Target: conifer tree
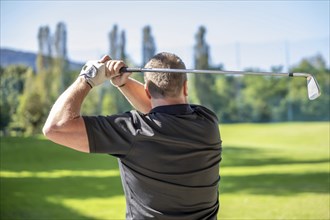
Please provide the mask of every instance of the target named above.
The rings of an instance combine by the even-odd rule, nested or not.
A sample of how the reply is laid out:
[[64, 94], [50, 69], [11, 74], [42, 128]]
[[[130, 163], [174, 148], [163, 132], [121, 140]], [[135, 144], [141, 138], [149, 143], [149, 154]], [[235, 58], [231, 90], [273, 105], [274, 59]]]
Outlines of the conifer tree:
[[[212, 92], [214, 86], [215, 78], [214, 76], [205, 74], [201, 77], [198, 76], [194, 76], [192, 80], [193, 82], [193, 88], [195, 88], [195, 91], [198, 102], [208, 107], [213, 108], [215, 107], [213, 102], [212, 101], [214, 97], [212, 97], [214, 93]], [[205, 39], [206, 29], [204, 26], [200, 26], [198, 31], [196, 35], [196, 43], [194, 47], [194, 63], [195, 69], [210, 69], [209, 60], [209, 47]], [[198, 77], [198, 81], [196, 78]]]
[[142, 65], [145, 65], [150, 59], [152, 57], [155, 55], [156, 48], [155, 44], [154, 39], [151, 33], [151, 27], [149, 26], [145, 26], [143, 29], [143, 36], [142, 49], [143, 47], [142, 56]]

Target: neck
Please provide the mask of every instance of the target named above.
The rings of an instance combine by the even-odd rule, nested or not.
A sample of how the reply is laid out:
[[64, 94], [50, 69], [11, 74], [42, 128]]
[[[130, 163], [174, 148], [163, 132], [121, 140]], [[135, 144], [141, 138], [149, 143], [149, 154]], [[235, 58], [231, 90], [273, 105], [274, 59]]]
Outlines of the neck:
[[186, 104], [188, 103], [186, 97], [179, 97], [177, 98], [171, 98], [157, 99], [153, 99], [152, 97], [151, 102], [152, 108], [154, 108], [160, 106], [169, 105]]

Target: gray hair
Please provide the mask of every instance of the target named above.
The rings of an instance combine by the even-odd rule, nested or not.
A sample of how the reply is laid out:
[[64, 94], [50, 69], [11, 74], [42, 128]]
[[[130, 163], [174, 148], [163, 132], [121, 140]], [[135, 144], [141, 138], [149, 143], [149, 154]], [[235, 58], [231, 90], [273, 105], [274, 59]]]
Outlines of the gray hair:
[[[147, 87], [152, 98], [156, 98], [177, 97], [179, 96], [185, 81], [187, 80], [187, 73], [169, 73], [163, 72], [159, 73], [149, 72], [145, 72], [144, 77], [145, 83], [147, 83]], [[171, 53], [163, 52], [158, 54], [151, 58], [145, 66], [145, 68], [160, 68], [181, 69], [186, 69], [185, 65], [181, 59], [176, 55]]]

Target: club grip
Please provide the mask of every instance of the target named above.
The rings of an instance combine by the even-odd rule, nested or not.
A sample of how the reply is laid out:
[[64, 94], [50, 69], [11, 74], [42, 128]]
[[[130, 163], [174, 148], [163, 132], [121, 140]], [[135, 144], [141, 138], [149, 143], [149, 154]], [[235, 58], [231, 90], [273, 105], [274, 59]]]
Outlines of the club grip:
[[134, 68], [122, 67], [119, 72], [121, 73], [134, 72], [140, 72], [143, 70], [140, 68]]

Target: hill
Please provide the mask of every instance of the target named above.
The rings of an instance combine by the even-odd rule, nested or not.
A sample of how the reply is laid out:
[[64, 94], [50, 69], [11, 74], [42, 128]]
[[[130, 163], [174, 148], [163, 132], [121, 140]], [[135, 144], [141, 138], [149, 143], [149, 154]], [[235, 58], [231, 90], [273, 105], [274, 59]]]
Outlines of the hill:
[[[5, 67], [6, 67], [10, 65], [23, 65], [28, 66], [36, 70], [36, 64], [37, 54], [32, 52], [28, 52], [10, 49], [4, 48], [0, 48], [0, 66]], [[70, 70], [80, 70], [83, 65], [82, 63], [77, 62], [69, 61], [69, 66]]]

